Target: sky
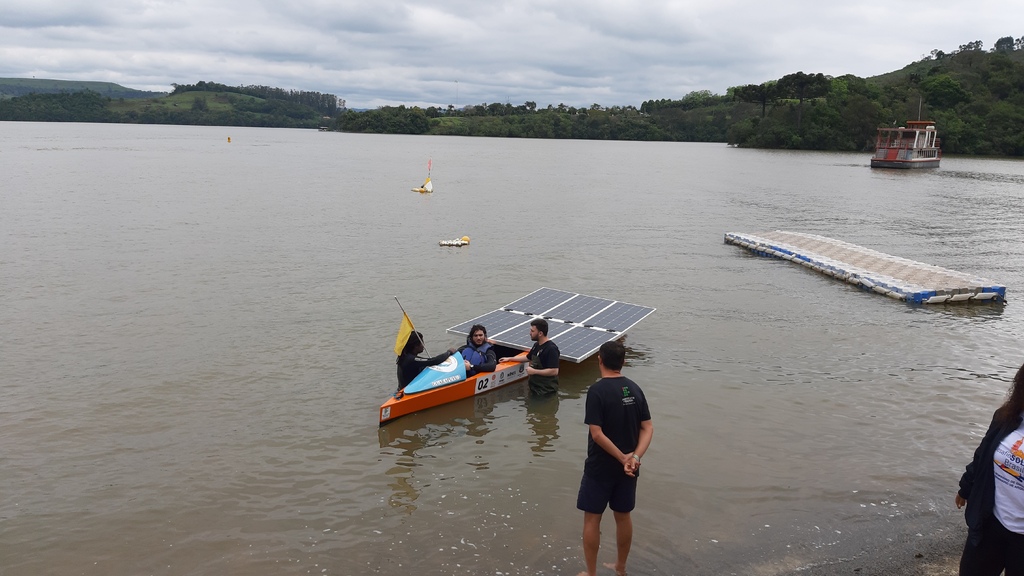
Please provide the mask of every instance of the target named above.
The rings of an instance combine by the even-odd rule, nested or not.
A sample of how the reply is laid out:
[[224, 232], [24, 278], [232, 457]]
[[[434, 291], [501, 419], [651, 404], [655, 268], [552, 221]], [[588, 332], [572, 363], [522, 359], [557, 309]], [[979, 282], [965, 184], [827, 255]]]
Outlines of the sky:
[[202, 80], [234, 86], [258, 85], [335, 94], [354, 109], [387, 105], [434, 106], [535, 102], [539, 106], [638, 106], [650, 99], [678, 99], [695, 90], [723, 94], [730, 86], [757, 84], [797, 72], [868, 77], [898, 70], [938, 49], [947, 52], [978, 39], [989, 50], [1000, 36], [1024, 37], [1024, 3], [1016, 0], [929, 1], [823, 0], [409, 0], [32, 0], [3, 0], [0, 6], [0, 76], [112, 82], [140, 90], [170, 91], [173, 84], [191, 84]]

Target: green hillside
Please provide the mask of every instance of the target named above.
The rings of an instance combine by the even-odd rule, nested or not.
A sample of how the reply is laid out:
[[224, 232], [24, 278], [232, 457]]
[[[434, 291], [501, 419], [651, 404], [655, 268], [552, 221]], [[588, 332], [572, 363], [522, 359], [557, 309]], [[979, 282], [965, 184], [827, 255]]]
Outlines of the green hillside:
[[[106, 86], [102, 83], [79, 83], [76, 91], [65, 89], [49, 93], [36, 92], [0, 100], [0, 121], [89, 122], [311, 128], [318, 128], [336, 114], [343, 102], [333, 95], [313, 92], [291, 91], [262, 86], [232, 87], [214, 83], [200, 82], [194, 85], [175, 85], [172, 94], [156, 93], [156, 97], [134, 98], [118, 96], [116, 92], [101, 93], [87, 88], [87, 84]], [[72, 84], [60, 83], [52, 86], [70, 88]]]
[[[972, 51], [970, 50], [959, 50], [948, 53], [938, 50], [933, 50], [931, 54], [920, 60], [907, 65], [902, 69], [866, 78], [867, 80], [881, 86], [903, 83], [909, 78], [926, 76], [948, 58], [950, 58], [963, 51]], [[998, 51], [1010, 60], [1017, 63], [1024, 64], [1024, 45], [1020, 48]], [[967, 44], [960, 48], [968, 48]], [[981, 51], [980, 47], [975, 51]], [[992, 53], [996, 53], [993, 49]]]
[[72, 81], [45, 79], [7, 78], [0, 78], [0, 99], [17, 97], [32, 94], [50, 94], [80, 92], [88, 90], [110, 98], [123, 98], [127, 99], [150, 98], [166, 95], [166, 93], [143, 91], [127, 88], [117, 84], [106, 82]]

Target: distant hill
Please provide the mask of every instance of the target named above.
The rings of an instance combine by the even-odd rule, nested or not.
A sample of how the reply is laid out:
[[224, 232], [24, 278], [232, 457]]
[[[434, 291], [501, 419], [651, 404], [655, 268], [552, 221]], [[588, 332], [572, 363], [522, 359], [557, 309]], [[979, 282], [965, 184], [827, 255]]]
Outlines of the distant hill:
[[[870, 82], [873, 82], [880, 86], [887, 86], [904, 83], [910, 78], [924, 78], [940, 70], [943, 62], [954, 56], [956, 51], [946, 54], [936, 50], [933, 55], [907, 65], [898, 70], [865, 78]], [[1000, 52], [1011, 61], [1020, 64], [1024, 64], [1024, 49]]]
[[88, 90], [95, 92], [105, 97], [116, 99], [140, 99], [166, 96], [167, 92], [156, 92], [144, 91], [127, 88], [117, 84], [107, 82], [73, 81], [46, 79], [8, 78], [0, 78], [0, 99], [4, 99], [22, 96], [30, 94], [50, 94], [82, 92]]
[[[330, 126], [344, 101], [333, 95], [289, 90], [261, 86], [233, 87], [207, 82], [190, 85], [175, 84], [171, 94], [134, 91], [135, 97], [116, 91], [121, 86], [95, 82], [61, 82], [52, 80], [36, 82], [35, 89], [41, 83], [48, 84], [49, 93], [32, 92], [19, 96], [0, 98], [0, 121], [129, 123], [154, 124], [319, 128]], [[0, 90], [9, 85], [0, 83]]]

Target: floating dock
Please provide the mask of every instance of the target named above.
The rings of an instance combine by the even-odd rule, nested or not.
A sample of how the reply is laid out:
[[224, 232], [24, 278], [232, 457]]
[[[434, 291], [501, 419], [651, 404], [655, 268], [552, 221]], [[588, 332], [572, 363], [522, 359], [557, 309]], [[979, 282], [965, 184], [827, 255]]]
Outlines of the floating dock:
[[914, 304], [933, 304], [966, 302], [1005, 303], [1006, 287], [983, 278], [887, 254], [831, 238], [799, 232], [775, 231], [755, 235], [743, 233], [725, 233], [725, 242], [743, 247], [758, 255], [788, 260], [865, 289]]

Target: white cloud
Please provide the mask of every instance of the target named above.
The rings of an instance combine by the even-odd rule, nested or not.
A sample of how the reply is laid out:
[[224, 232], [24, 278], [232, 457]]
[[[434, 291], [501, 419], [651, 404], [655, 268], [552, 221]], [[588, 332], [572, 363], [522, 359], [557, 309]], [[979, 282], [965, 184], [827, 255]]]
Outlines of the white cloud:
[[76, 0], [8, 0], [0, 16], [0, 76], [112, 81], [143, 90], [169, 90], [171, 84], [207, 80], [233, 85], [257, 84], [334, 93], [356, 108], [387, 104], [438, 105], [495, 102], [584, 105], [638, 105], [647, 98], [678, 98], [695, 89], [722, 93], [730, 86], [771, 80], [796, 71], [872, 76], [898, 69], [936, 48], [947, 52], [976, 39], [991, 47], [999, 37], [1023, 33], [1014, 23], [1024, 21], [1024, 4], [983, 0], [970, 3], [935, 0], [916, 13], [908, 3], [872, 0], [849, 3], [791, 0], [777, 2], [664, 0], [633, 1], [623, 0], [437, 0], [368, 2], [317, 0], [238, 2], [234, 0], [113, 0], [101, 4]]

